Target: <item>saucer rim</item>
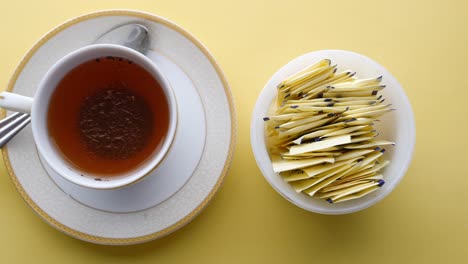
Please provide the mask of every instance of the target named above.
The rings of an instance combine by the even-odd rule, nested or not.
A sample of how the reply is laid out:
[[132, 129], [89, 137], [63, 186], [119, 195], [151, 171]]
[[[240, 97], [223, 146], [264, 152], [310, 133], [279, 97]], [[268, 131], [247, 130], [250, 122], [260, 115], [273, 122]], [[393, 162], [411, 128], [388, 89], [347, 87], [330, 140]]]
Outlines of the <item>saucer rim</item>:
[[[231, 124], [231, 136], [227, 155], [223, 170], [218, 178], [216, 183], [203, 201], [188, 214], [180, 220], [165, 228], [156, 232], [142, 236], [127, 238], [111, 238], [87, 234], [73, 229], [64, 225], [49, 215], [32, 200], [16, 177], [10, 162], [7, 145], [2, 150], [3, 158], [6, 169], [17, 190], [28, 205], [32, 208], [34, 212], [53, 227], [58, 230], [73, 237], [86, 241], [94, 243], [110, 245], [128, 245], [141, 243], [150, 241], [172, 233], [185, 225], [198, 215], [208, 204], [216, 193], [220, 188], [231, 165], [234, 152], [237, 133], [237, 121], [233, 98], [230, 86], [224, 73], [218, 63], [210, 52], [203, 43], [185, 29], [173, 22], [160, 16], [143, 11], [128, 9], [109, 9], [89, 13], [75, 17], [57, 26], [48, 32], [43, 36], [32, 46], [21, 60], [9, 81], [6, 91], [12, 91], [17, 80], [26, 65], [34, 54], [46, 43], [57, 34], [70, 27], [81, 22], [95, 18], [110, 16], [127, 16], [140, 18], [164, 25], [181, 34], [197, 46], [210, 62], [222, 82], [224, 91], [226, 95], [230, 112]], [[0, 118], [6, 117], [6, 111], [2, 109], [0, 112]]]

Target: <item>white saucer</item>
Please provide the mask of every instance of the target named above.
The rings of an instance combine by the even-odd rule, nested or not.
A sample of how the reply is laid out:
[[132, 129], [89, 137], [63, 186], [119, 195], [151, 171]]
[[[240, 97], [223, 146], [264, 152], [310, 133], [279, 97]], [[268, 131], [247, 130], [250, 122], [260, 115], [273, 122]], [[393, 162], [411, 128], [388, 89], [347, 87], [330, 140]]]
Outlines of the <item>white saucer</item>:
[[29, 127], [16, 136], [3, 151], [6, 166], [12, 179], [23, 198], [41, 217], [57, 229], [79, 239], [102, 244], [135, 244], [158, 238], [179, 228], [188, 222], [203, 209], [220, 186], [229, 167], [233, 152], [235, 135], [235, 115], [229, 86], [215, 60], [201, 43], [180, 27], [162, 18], [143, 12], [124, 10], [112, 10], [89, 14], [73, 19], [54, 29], [41, 39], [28, 53], [18, 67], [10, 82], [7, 90], [33, 97], [38, 83], [51, 65], [58, 59], [71, 51], [93, 43], [100, 35], [119, 25], [130, 23], [141, 23], [150, 30], [151, 46], [148, 55], [163, 71], [173, 86], [178, 102], [179, 124], [173, 147], [164, 161], [152, 174], [142, 181], [122, 189], [99, 191], [77, 186], [52, 173], [48, 174], [41, 164]]

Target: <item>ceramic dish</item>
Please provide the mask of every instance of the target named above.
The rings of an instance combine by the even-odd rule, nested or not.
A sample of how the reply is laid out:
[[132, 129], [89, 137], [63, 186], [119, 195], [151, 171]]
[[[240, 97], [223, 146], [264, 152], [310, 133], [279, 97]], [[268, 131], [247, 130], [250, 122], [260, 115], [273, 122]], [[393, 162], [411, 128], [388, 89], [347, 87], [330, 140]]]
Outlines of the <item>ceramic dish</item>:
[[104, 33], [117, 26], [130, 23], [141, 23], [150, 30], [150, 50], [147, 56], [161, 67], [173, 87], [179, 102], [180, 125], [176, 133], [176, 138], [167, 158], [155, 172], [140, 182], [122, 189], [101, 192], [74, 185], [53, 174], [48, 174], [42, 165], [34, 144], [30, 127], [26, 128], [3, 149], [5, 164], [10, 176], [21, 195], [37, 214], [54, 227], [63, 232], [79, 239], [101, 244], [120, 245], [140, 243], [161, 237], [183, 226], [196, 216], [208, 203], [219, 188], [229, 168], [233, 152], [236, 132], [235, 114], [230, 89], [220, 68], [208, 50], [192, 35], [175, 24], [163, 18], [143, 12], [127, 10], [108, 10], [77, 17], [57, 27], [43, 37], [26, 55], [14, 73], [7, 90], [27, 96], [33, 96], [37, 85], [52, 64], [67, 53], [93, 43]]
[[[308, 211], [325, 214], [343, 214], [355, 212], [369, 207], [381, 200], [391, 192], [402, 179], [411, 161], [415, 140], [415, 124], [411, 105], [403, 89], [396, 79], [382, 66], [369, 58], [353, 52], [337, 50], [323, 50], [309, 53], [296, 58], [277, 71], [264, 87], [258, 98], [253, 112], [251, 124], [251, 142], [256, 161], [265, 178], [277, 192], [292, 203]], [[356, 72], [359, 78], [367, 78], [383, 76], [382, 83], [388, 86], [381, 93], [396, 111], [383, 116], [375, 126], [380, 133], [380, 137], [395, 142], [397, 146], [388, 148], [386, 155], [390, 162], [383, 172], [386, 183], [381, 189], [359, 199], [333, 204], [320, 199], [314, 198], [302, 193], [298, 193], [286, 182], [281, 179], [280, 174], [274, 173], [265, 143], [264, 124], [263, 117], [267, 116], [269, 108], [276, 95], [276, 87], [282, 80], [307, 66], [317, 62], [322, 59], [331, 59], [334, 64], [338, 64], [338, 70], [350, 69]]]

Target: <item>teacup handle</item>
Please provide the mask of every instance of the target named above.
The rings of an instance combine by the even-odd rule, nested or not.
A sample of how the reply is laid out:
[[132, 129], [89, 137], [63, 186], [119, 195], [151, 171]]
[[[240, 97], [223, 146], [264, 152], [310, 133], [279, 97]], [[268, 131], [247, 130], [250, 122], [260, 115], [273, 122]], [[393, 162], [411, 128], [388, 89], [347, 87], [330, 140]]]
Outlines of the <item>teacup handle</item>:
[[0, 93], [0, 107], [8, 110], [25, 113], [30, 114], [33, 102], [33, 98], [12, 93], [8, 92], [4, 92]]

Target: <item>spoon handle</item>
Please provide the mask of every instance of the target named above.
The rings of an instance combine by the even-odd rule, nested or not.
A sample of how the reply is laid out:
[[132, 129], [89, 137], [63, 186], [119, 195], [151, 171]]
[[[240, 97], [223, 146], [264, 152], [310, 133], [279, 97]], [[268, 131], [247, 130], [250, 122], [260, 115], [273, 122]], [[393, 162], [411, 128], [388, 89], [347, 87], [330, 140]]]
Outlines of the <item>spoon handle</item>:
[[[28, 114], [24, 114], [19, 113], [15, 114], [14, 114], [7, 118], [9, 122], [3, 120], [1, 121], [3, 126], [0, 129], [1, 130], [0, 135], [0, 148], [1, 148], [8, 142], [20, 131], [27, 125], [28, 125], [31, 119], [31, 118]], [[15, 119], [11, 117], [16, 115]]]
[[25, 115], [22, 113], [16, 112], [18, 113], [15, 113], [9, 116], [4, 118], [5, 119], [0, 120], [0, 127], [2, 127], [6, 125], [12, 121], [13, 120], [22, 115]]

